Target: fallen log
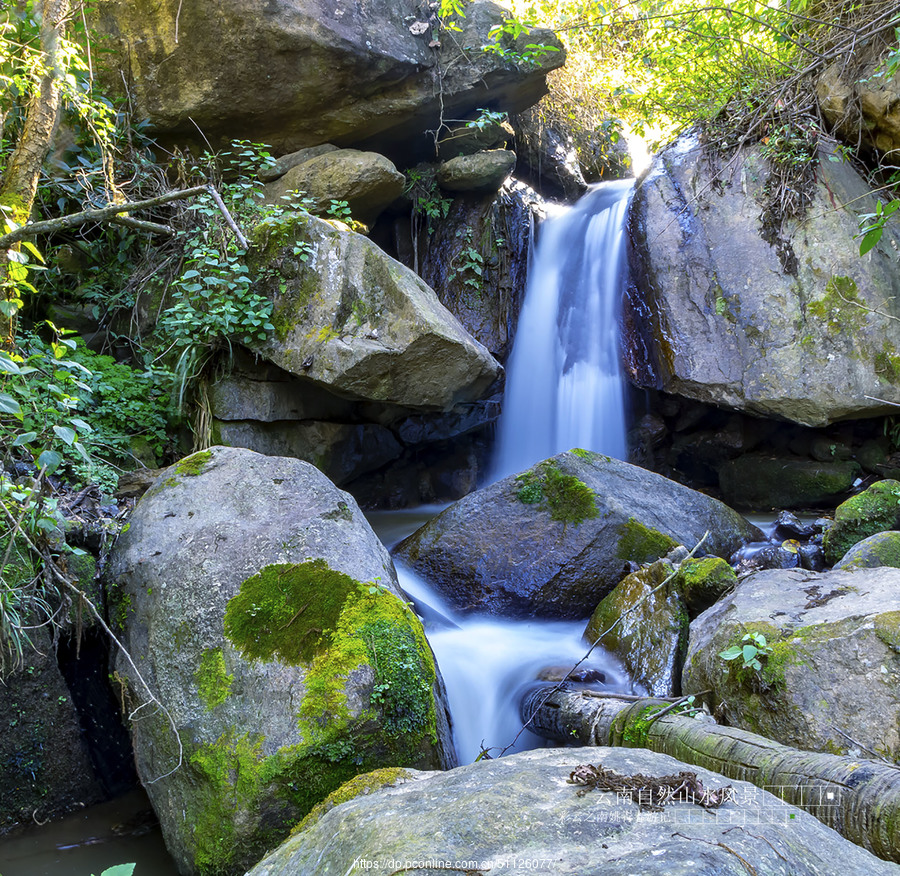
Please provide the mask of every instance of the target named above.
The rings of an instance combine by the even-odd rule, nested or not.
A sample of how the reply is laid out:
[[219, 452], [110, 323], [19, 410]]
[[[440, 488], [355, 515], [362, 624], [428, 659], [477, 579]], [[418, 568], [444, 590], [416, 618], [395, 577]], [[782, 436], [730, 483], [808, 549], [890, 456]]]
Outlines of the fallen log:
[[529, 730], [541, 737], [571, 744], [644, 748], [672, 756], [683, 762], [712, 770], [730, 778], [749, 782], [810, 813], [848, 839], [886, 860], [900, 861], [900, 768], [884, 762], [798, 750], [736, 728], [717, 725], [709, 715], [704, 720], [673, 712], [653, 718], [672, 703], [650, 698], [634, 701], [587, 697], [575, 690], [559, 690], [547, 684], [530, 689], [521, 700], [521, 715]]

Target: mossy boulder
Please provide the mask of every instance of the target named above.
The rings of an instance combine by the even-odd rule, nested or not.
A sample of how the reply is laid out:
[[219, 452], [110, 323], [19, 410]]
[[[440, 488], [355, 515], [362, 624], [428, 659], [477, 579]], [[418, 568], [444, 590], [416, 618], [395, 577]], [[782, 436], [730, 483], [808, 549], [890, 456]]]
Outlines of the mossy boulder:
[[518, 475], [505, 478], [456, 502], [398, 546], [396, 556], [430, 581], [460, 610], [531, 616], [585, 619], [622, 578], [626, 562], [654, 562], [680, 543], [692, 547], [709, 531], [703, 549], [715, 555], [728, 556], [744, 542], [763, 538], [759, 530], [722, 503], [651, 472], [596, 453], [576, 450], [559, 454]]
[[900, 532], [896, 531], [879, 532], [862, 540], [849, 549], [838, 563], [834, 565], [835, 570], [850, 570], [862, 568], [870, 568], [887, 567], [900, 568]]
[[[340, 876], [377, 865], [377, 872], [434, 876], [443, 873], [546, 873], [555, 876], [689, 876], [695, 874], [722, 876], [864, 873], [874, 876], [895, 876], [898, 866], [879, 859], [822, 824], [815, 817], [746, 782], [727, 779], [715, 773], [645, 749], [592, 747], [528, 751], [439, 773], [418, 772], [365, 794], [355, 794], [305, 827], [256, 865], [246, 876]], [[734, 794], [720, 809], [711, 811], [684, 800], [665, 806], [665, 814], [642, 812], [640, 806], [616, 792], [596, 790], [582, 795], [567, 780], [576, 767], [597, 763], [621, 775], [670, 776], [686, 770], [696, 774], [705, 788], [719, 789], [731, 784]]]
[[803, 508], [832, 504], [846, 497], [856, 479], [862, 473], [859, 464], [853, 460], [820, 462], [798, 457], [754, 453], [744, 455], [724, 463], [718, 468], [719, 484], [725, 502], [740, 508], [764, 509]]
[[726, 560], [718, 557], [707, 557], [699, 559], [689, 557], [680, 565], [673, 581], [674, 586], [683, 599], [688, 613], [692, 619], [704, 611], [733, 589], [737, 582], [734, 570]]
[[863, 492], [845, 501], [836, 509], [833, 526], [824, 533], [823, 544], [827, 561], [832, 564], [837, 563], [851, 547], [873, 534], [900, 529], [900, 480], [883, 480], [873, 484]]
[[[816, 573], [798, 569], [761, 571], [741, 579], [735, 590], [691, 623], [689, 648], [683, 676], [683, 691], [690, 694], [712, 689], [712, 703], [723, 706], [725, 722], [800, 749], [844, 753], [861, 746], [895, 760], [900, 751], [900, 569], [884, 568]], [[743, 636], [756, 633], [766, 638], [765, 648], [756, 656], [762, 668], [743, 667], [741, 658], [725, 662], [720, 653], [735, 645], [753, 644]]]
[[[166, 712], [147, 709], [133, 717], [132, 730], [138, 769], [181, 873], [222, 875], [242, 873], [334, 789], [360, 772], [388, 766], [444, 767], [454, 761], [437, 671], [420, 623], [400, 595], [391, 561], [353, 501], [308, 463], [216, 446], [164, 471], [136, 508], [129, 527], [116, 543], [107, 577], [118, 602], [124, 602], [125, 643]], [[129, 703], [142, 702], [144, 692], [131, 667], [120, 657], [116, 670], [127, 679]]]
[[387, 158], [377, 153], [351, 149], [338, 149], [325, 151], [294, 164], [280, 178], [266, 185], [267, 202], [281, 204], [281, 197], [298, 190], [313, 201], [312, 211], [325, 214], [334, 200], [346, 202], [354, 219], [372, 225], [381, 212], [402, 194], [405, 186], [405, 178]]
[[473, 339], [418, 275], [390, 257], [364, 236], [308, 216], [299, 215], [261, 222], [252, 233], [253, 248], [250, 259], [259, 289], [274, 302], [272, 338], [253, 347], [255, 352], [289, 373], [350, 400], [385, 403], [418, 410], [441, 411], [481, 397], [503, 370], [486, 349]]
[[585, 640], [593, 644], [600, 635], [615, 625], [614, 629], [600, 639], [600, 647], [616, 656], [623, 664], [636, 686], [651, 696], [667, 697], [680, 692], [681, 680], [681, 666], [687, 646], [689, 621], [685, 605], [673, 581], [651, 595], [675, 570], [668, 560], [660, 560], [624, 578], [600, 603], [592, 615], [585, 632]]

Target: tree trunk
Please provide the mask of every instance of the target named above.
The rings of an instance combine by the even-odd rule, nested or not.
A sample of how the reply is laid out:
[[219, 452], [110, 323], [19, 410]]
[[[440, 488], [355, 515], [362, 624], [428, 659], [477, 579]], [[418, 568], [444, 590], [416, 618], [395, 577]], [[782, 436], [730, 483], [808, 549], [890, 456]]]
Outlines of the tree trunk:
[[60, 81], [64, 74], [59, 62], [59, 43], [72, 0], [44, 0], [40, 5], [41, 27], [40, 39], [45, 71], [37, 90], [30, 99], [22, 132], [0, 184], [0, 201], [25, 211], [23, 218], [27, 218], [36, 194], [41, 167], [51, 145], [59, 114], [61, 98]]
[[521, 704], [522, 717], [531, 731], [545, 738], [582, 745], [643, 747], [719, 773], [733, 779], [750, 782], [807, 811], [851, 841], [888, 860], [900, 861], [900, 768], [887, 763], [797, 750], [736, 728], [720, 726], [681, 714], [667, 714], [653, 721], [652, 714], [671, 704], [650, 698], [634, 702], [586, 696], [582, 692], [539, 687], [528, 691]]

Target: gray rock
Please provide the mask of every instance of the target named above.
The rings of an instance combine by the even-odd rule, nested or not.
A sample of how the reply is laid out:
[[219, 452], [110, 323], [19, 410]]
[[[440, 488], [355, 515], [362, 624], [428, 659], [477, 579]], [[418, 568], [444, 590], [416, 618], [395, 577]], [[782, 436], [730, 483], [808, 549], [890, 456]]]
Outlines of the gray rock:
[[887, 567], [900, 568], [900, 531], [883, 531], [870, 536], [859, 542], [849, 549], [840, 561], [834, 566], [834, 570], [851, 570], [855, 569]]
[[270, 166], [261, 168], [258, 173], [259, 179], [264, 182], [272, 182], [283, 176], [294, 167], [318, 156], [336, 151], [338, 147], [331, 144], [322, 144], [317, 146], [298, 150], [281, 156]]
[[[796, 748], [843, 753], [862, 747], [894, 760], [900, 750], [900, 570], [884, 569], [815, 573], [798, 569], [762, 571], [743, 578], [732, 593], [692, 622], [682, 688], [689, 694], [712, 688], [714, 702], [722, 703], [726, 722]], [[763, 635], [773, 652], [761, 659], [762, 670], [742, 669], [740, 659], [726, 663], [718, 654], [754, 631]]]
[[[343, 146], [373, 139], [376, 151], [409, 148], [416, 137], [426, 146], [425, 130], [437, 128], [440, 118], [466, 118], [482, 106], [502, 106], [513, 112], [535, 103], [546, 91], [545, 74], [564, 63], [565, 51], [547, 54], [535, 64], [517, 65], [497, 56], [468, 49], [490, 43], [489, 31], [509, 15], [493, 2], [467, 3], [460, 33], [432, 48], [437, 22], [433, 13], [414, 0], [335, 3], [318, 0], [270, 0], [261, 15], [259, 4], [243, 0], [223, 0], [212, 17], [206, 3], [193, 0], [149, 8], [139, 0], [122, 0], [100, 6], [91, 25], [94, 33], [111, 36], [121, 68], [130, 71], [136, 112], [169, 138], [199, 138], [198, 129], [213, 143], [239, 138], [266, 142], [282, 152], [328, 142]], [[536, 29], [521, 35], [510, 50], [534, 43], [562, 46], [553, 33]]]
[[827, 562], [836, 564], [855, 544], [879, 532], [900, 530], [900, 481], [888, 479], [874, 483], [865, 490], [841, 503], [835, 511], [833, 522], [823, 534], [823, 545]]
[[312, 463], [339, 487], [367, 473], [378, 469], [400, 456], [403, 449], [390, 430], [377, 424], [350, 424], [334, 422], [310, 421], [299, 422], [213, 421], [213, 439], [219, 444], [244, 448], [269, 456], [293, 457]]
[[466, 125], [452, 127], [438, 142], [438, 156], [443, 162], [464, 155], [470, 155], [480, 151], [504, 147], [508, 141], [514, 137], [514, 133], [508, 122], [492, 122], [482, 125]]
[[275, 204], [280, 203], [283, 196], [295, 190], [312, 199], [311, 211], [322, 214], [327, 213], [333, 200], [346, 201], [353, 219], [371, 225], [381, 212], [402, 194], [405, 186], [405, 178], [388, 159], [378, 153], [349, 149], [327, 151], [295, 165], [275, 181], [266, 185], [267, 202]]
[[497, 191], [511, 174], [515, 166], [516, 160], [516, 153], [503, 149], [483, 151], [451, 159], [442, 164], [437, 173], [436, 180], [443, 190], [453, 192], [466, 192], [487, 193]]
[[684, 602], [673, 581], [660, 591], [656, 589], [675, 571], [669, 562], [661, 560], [627, 576], [601, 601], [592, 615], [585, 632], [585, 641], [592, 643], [608, 630], [599, 645], [620, 660], [637, 687], [651, 696], [668, 697], [679, 692], [682, 659], [687, 646], [688, 618]]
[[[745, 782], [730, 782], [714, 773], [647, 750], [614, 748], [572, 748], [525, 752], [440, 773], [383, 774], [345, 790], [343, 803], [327, 810], [254, 867], [247, 876], [340, 876], [376, 862], [380, 871], [436, 875], [451, 867], [477, 873], [545, 872], [557, 876], [713, 876], [747, 876], [749, 861], [756, 876], [838, 876], [849, 873], [896, 876], [900, 869], [844, 839], [814, 817]], [[600, 764], [621, 774], [670, 775], [689, 769], [709, 788], [734, 787], [734, 800], [711, 812], [689, 802], [677, 802], [660, 813], [646, 812], [614, 792], [595, 791], [579, 796], [577, 787], [566, 782], [573, 769], [583, 764]]]
[[[456, 403], [478, 399], [501, 373], [501, 368], [484, 347], [472, 339], [422, 280], [361, 235], [339, 229], [323, 221], [299, 215], [291, 220], [265, 221], [253, 230], [254, 254], [252, 258], [260, 289], [274, 299], [275, 336], [255, 346], [255, 351], [284, 370], [323, 385], [332, 392], [348, 398], [394, 404], [413, 409], [448, 410]], [[294, 254], [296, 247], [305, 250], [306, 262]]]
[[[634, 363], [639, 383], [721, 406], [819, 427], [840, 419], [889, 413], [891, 408], [879, 399], [900, 404], [900, 274], [895, 270], [900, 232], [887, 227], [881, 242], [866, 258], [859, 257], [857, 213], [874, 211], [874, 196], [849, 164], [831, 161], [829, 154], [821, 154], [812, 199], [805, 220], [787, 220], [781, 230], [759, 220], [769, 168], [757, 150], [745, 150], [732, 160], [712, 154], [693, 136], [685, 136], [662, 153], [636, 192], [632, 215], [637, 289], [629, 306], [649, 357]], [[835, 209], [835, 205], [851, 203], [853, 210]]]
[[[443, 768], [453, 761], [444, 709], [436, 696], [440, 683], [419, 623], [400, 598], [391, 561], [352, 499], [305, 461], [262, 456], [245, 450], [214, 447], [167, 469], [137, 505], [128, 528], [117, 541], [106, 577], [114, 598], [114, 615], [125, 617], [125, 643], [167, 713], [146, 707], [131, 717], [137, 766], [180, 872], [237, 874], [253, 863], [321, 799], [358, 772], [389, 765]], [[128, 679], [131, 708], [144, 700], [143, 688], [121, 655], [116, 670]]]
[[761, 532], [724, 504], [646, 470], [595, 453], [578, 451], [562, 453], [521, 475], [503, 479], [455, 503], [398, 546], [397, 556], [431, 581], [457, 608], [503, 614], [585, 618], [622, 578], [626, 561], [649, 562], [664, 556], [678, 543], [693, 546], [709, 531], [703, 550], [728, 557], [743, 541], [761, 539]]

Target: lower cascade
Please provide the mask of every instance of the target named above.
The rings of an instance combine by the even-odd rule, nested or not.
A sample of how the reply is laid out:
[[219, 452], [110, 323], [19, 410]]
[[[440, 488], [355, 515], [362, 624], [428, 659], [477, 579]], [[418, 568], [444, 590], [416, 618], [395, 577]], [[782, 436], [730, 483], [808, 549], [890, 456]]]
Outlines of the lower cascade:
[[543, 225], [530, 270], [525, 300], [507, 370], [507, 383], [492, 472], [494, 480], [524, 469], [563, 450], [579, 447], [623, 459], [626, 452], [625, 408], [618, 336], [619, 313], [624, 276], [624, 225], [633, 188], [631, 179], [597, 184], [576, 204]]

